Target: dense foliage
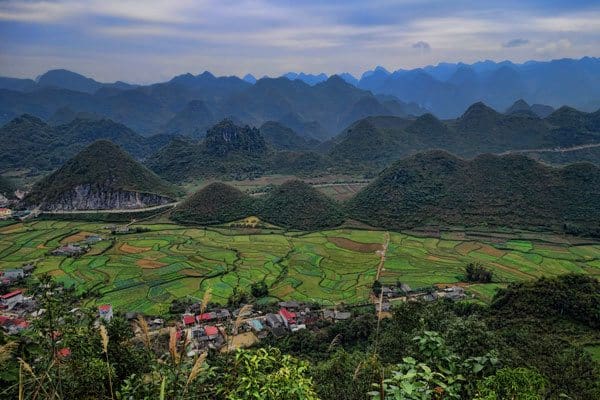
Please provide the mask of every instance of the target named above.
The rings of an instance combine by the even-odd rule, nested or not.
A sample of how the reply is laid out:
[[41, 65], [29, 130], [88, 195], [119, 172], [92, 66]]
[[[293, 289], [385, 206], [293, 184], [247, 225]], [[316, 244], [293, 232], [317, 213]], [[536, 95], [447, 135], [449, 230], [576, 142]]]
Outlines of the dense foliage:
[[262, 198], [255, 199], [234, 188], [221, 183], [214, 183], [207, 186], [188, 198], [173, 211], [172, 218], [178, 222], [208, 224], [231, 222], [235, 220], [254, 215], [265, 221], [282, 227], [303, 230], [314, 230], [322, 228], [338, 226], [343, 222], [344, 216], [341, 206], [309, 185], [301, 181], [294, 180], [275, 187]]
[[398, 303], [389, 318], [379, 318], [371, 313], [356, 312], [352, 319], [335, 323], [321, 321], [317, 329], [300, 331], [278, 338], [269, 337], [252, 350], [196, 355], [185, 352], [186, 341], [173, 330], [161, 334], [150, 333], [143, 320], [136, 321], [137, 337], [123, 319], [116, 317], [109, 323], [94, 324], [95, 315], [77, 307], [73, 294], [45, 279], [34, 295], [46, 311], [26, 334], [17, 338], [0, 336], [3, 367], [0, 377], [0, 395], [9, 398], [45, 398], [188, 399], [317, 399], [366, 400], [370, 398], [436, 400], [440, 399], [523, 400], [570, 398], [574, 400], [598, 398], [600, 394], [600, 366], [581, 346], [600, 341], [598, 329], [600, 284], [596, 279], [575, 274], [524, 284], [512, 285], [497, 295], [491, 306], [446, 301]]
[[[480, 102], [469, 107], [461, 117], [454, 120], [441, 121], [431, 114], [426, 114], [414, 119], [380, 116], [366, 118], [356, 122], [329, 143], [329, 156], [338, 163], [344, 164], [344, 168], [357, 171], [385, 167], [392, 162], [420, 151], [442, 149], [463, 157], [471, 157], [484, 153], [498, 153], [520, 149], [549, 149], [569, 147], [600, 142], [600, 130], [598, 113], [586, 113], [571, 109], [567, 114], [563, 107], [544, 119], [532, 114], [501, 114]], [[553, 153], [547, 153], [550, 161]]]
[[11, 199], [15, 197], [14, 192], [16, 188], [12, 181], [10, 179], [0, 175], [0, 195], [5, 197], [6, 198]]
[[53, 170], [59, 167], [68, 160], [94, 141], [102, 139], [109, 140], [121, 147], [136, 158], [144, 158], [168, 143], [170, 138], [166, 136], [143, 137], [125, 126], [107, 119], [96, 120], [79, 118], [58, 126], [52, 126], [31, 115], [24, 115], [17, 118], [0, 128], [0, 142], [4, 145], [0, 146], [0, 171], [26, 169], [35, 174]]
[[579, 233], [596, 234], [600, 220], [600, 169], [590, 164], [576, 164], [561, 168], [548, 167], [523, 156], [512, 155], [506, 156], [483, 155], [469, 161], [461, 159], [441, 151], [431, 151], [402, 160], [385, 169], [375, 181], [349, 201], [349, 214], [372, 225], [395, 229], [427, 225], [491, 225], [517, 227], [537, 227], [572, 231], [578, 229]]
[[252, 214], [254, 209], [254, 203], [251, 197], [232, 187], [221, 183], [212, 183], [201, 189], [179, 204], [171, 214], [171, 218], [182, 223], [210, 224], [230, 222], [236, 220], [246, 217]]
[[266, 221], [281, 226], [304, 230], [314, 230], [322, 228], [338, 226], [343, 222], [344, 216], [339, 205], [334, 201], [307, 184], [297, 180], [287, 182], [273, 189], [264, 199], [260, 199], [258, 206], [258, 215]]
[[470, 282], [489, 283], [492, 281], [493, 273], [478, 263], [469, 263], [465, 268], [465, 281]]
[[278, 150], [305, 151], [315, 148], [320, 142], [318, 140], [304, 137], [298, 134], [290, 128], [276, 121], [266, 121], [260, 128], [261, 133], [269, 144], [274, 148]]
[[[226, 119], [207, 130], [205, 138], [199, 142], [188, 139], [177, 138], [149, 158], [146, 163], [153, 171], [171, 181], [177, 182], [204, 177], [227, 177], [237, 179], [252, 178], [267, 174], [294, 174], [298, 175], [324, 172], [328, 166], [327, 160], [319, 154], [290, 146], [276, 146], [272, 149], [261, 131], [247, 126], [239, 126]], [[309, 140], [297, 137], [296, 141], [310, 142]], [[267, 129], [268, 133], [275, 134], [272, 130]], [[286, 127], [282, 132], [288, 133]], [[280, 140], [288, 141], [284, 137]]]

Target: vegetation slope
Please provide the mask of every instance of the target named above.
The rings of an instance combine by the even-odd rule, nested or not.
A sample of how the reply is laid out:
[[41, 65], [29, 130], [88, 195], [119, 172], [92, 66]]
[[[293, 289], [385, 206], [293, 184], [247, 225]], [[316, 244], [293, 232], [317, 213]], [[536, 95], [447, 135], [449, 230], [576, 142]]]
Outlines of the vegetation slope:
[[472, 157], [484, 153], [499, 153], [520, 149], [537, 149], [563, 147], [570, 147], [593, 143], [600, 143], [600, 114], [582, 112], [566, 107], [557, 110], [545, 118], [541, 118], [532, 112], [501, 114], [481, 103], [477, 103], [469, 107], [463, 115], [455, 120], [441, 121], [431, 114], [427, 114], [411, 119], [395, 117], [369, 117], [356, 122], [324, 146], [329, 157], [337, 164], [347, 169], [359, 171], [366, 169], [382, 168], [392, 162], [420, 151], [442, 149], [461, 156]]
[[471, 160], [461, 159], [442, 151], [433, 151], [416, 155], [400, 161], [385, 169], [375, 181], [356, 195], [348, 204], [349, 213], [354, 217], [374, 225], [394, 229], [408, 228], [426, 224], [465, 225], [488, 225], [522, 227], [538, 227], [580, 233], [599, 234], [600, 218], [600, 168], [591, 164], [581, 163], [558, 169], [541, 164], [524, 156], [514, 155], [505, 156], [483, 155]]
[[74, 156], [86, 146], [97, 140], [104, 139], [112, 141], [137, 158], [142, 158], [154, 152], [171, 139], [165, 136], [157, 136], [150, 138], [145, 138], [123, 125], [106, 119], [82, 119], [78, 118], [66, 124], [56, 126], [52, 126], [37, 118], [30, 115], [22, 115], [0, 128], [0, 142], [4, 145], [0, 146], [0, 170], [28, 169], [31, 173], [35, 173], [51, 171], [59, 167], [70, 158]]
[[273, 224], [290, 228], [304, 230], [314, 230], [341, 225], [344, 219], [344, 215], [341, 206], [311, 186], [301, 181], [293, 180], [285, 183], [273, 189], [264, 199], [260, 199], [258, 206], [258, 213], [261, 218]]
[[143, 193], [174, 199], [178, 196], [178, 190], [157, 176], [135, 160], [118, 146], [107, 140], [100, 140], [93, 143], [67, 162], [58, 170], [35, 184], [32, 190], [23, 201], [26, 205], [50, 204], [60, 201], [66, 195], [82, 185], [88, 185], [94, 188], [99, 188], [98, 196], [104, 196], [109, 191], [117, 191]]
[[228, 185], [219, 182], [210, 184], [196, 192], [176, 207], [176, 208], [171, 214], [171, 218], [176, 221], [182, 223], [211, 224], [229, 222], [249, 216], [253, 213], [254, 205], [253, 199], [239, 190]]
[[313, 152], [295, 151], [279, 151], [272, 148], [258, 129], [247, 126], [236, 125], [231, 119], [225, 119], [208, 130], [204, 139], [199, 142], [181, 138], [174, 140], [147, 160], [146, 164], [159, 175], [171, 181], [176, 182], [203, 177], [251, 178], [269, 173], [283, 173], [302, 174], [325, 170], [328, 165], [322, 156]]

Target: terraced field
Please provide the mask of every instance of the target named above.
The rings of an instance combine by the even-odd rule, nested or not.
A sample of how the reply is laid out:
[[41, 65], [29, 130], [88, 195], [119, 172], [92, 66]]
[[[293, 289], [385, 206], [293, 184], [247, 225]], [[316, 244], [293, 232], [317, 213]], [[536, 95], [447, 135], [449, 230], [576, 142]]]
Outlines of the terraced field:
[[[109, 302], [118, 309], [158, 313], [165, 311], [173, 299], [186, 296], [200, 298], [209, 286], [213, 291], [213, 301], [225, 302], [236, 286], [248, 288], [253, 282], [265, 280], [273, 298], [307, 300], [326, 304], [366, 302], [380, 259], [380, 251], [385, 240], [385, 232], [341, 229], [312, 233], [286, 232], [276, 229], [191, 228], [173, 224], [140, 225], [149, 231], [112, 236], [102, 223], [55, 221], [37, 221], [0, 227], [0, 268], [17, 267], [28, 261], [37, 261], [36, 274], [47, 273], [81, 291], [93, 289], [99, 291], [101, 298], [96, 302]], [[473, 285], [470, 292], [485, 300], [492, 297], [495, 289], [510, 282], [571, 272], [578, 272], [600, 276], [600, 243], [578, 242], [561, 237], [523, 232], [496, 235], [452, 232], [438, 238], [422, 237], [406, 233], [391, 233], [381, 277], [384, 282], [404, 282], [413, 287], [459, 282], [465, 265], [475, 260], [494, 270], [495, 284]], [[50, 251], [70, 240], [80, 239], [90, 233], [99, 234], [107, 239], [93, 245], [87, 254], [77, 259], [49, 255]]]

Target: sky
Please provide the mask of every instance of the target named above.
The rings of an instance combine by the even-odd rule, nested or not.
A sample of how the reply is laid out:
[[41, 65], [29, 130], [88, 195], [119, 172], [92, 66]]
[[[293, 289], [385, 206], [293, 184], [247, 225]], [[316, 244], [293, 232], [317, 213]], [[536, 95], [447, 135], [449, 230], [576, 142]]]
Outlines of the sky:
[[176, 75], [189, 72], [195, 74], [208, 70], [217, 75], [233, 75], [278, 76], [289, 71], [330, 74], [349, 72], [359, 77], [361, 73], [380, 65], [391, 71], [414, 68], [441, 62], [473, 62], [486, 59], [519, 61], [600, 56], [600, 1], [514, 0], [319, 0], [166, 0], [0, 0], [0, 76], [34, 78], [50, 69], [65, 68], [105, 82], [120, 80], [135, 83], [147, 83], [167, 80]]

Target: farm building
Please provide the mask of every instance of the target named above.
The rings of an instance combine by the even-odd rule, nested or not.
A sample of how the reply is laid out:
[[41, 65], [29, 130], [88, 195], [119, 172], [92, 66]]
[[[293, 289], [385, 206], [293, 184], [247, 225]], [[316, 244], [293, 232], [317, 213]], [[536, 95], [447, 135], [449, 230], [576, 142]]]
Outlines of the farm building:
[[204, 331], [207, 337], [212, 340], [218, 337], [220, 333], [217, 327], [208, 325], [210, 326], [204, 326]]
[[352, 314], [351, 312], [343, 312], [335, 310], [323, 310], [323, 316], [325, 319], [336, 320], [346, 320], [351, 318]]
[[281, 308], [279, 311], [279, 316], [280, 314], [283, 319], [284, 323], [287, 327], [290, 325], [295, 325], [296, 323], [296, 313], [290, 311], [285, 308]]
[[248, 324], [249, 324], [251, 328], [257, 332], [260, 332], [264, 330], [264, 327], [262, 323], [259, 319], [250, 319], [252, 320], [248, 320]]
[[0, 299], [1, 305], [5, 308], [9, 310], [13, 308], [16, 305], [22, 302], [23, 302], [23, 291], [21, 290], [15, 290], [11, 292], [0, 296]]
[[295, 301], [284, 301], [278, 303], [279, 307], [289, 309], [295, 310], [300, 308], [300, 306], [299, 302]]
[[8, 269], [3, 271], [2, 276], [4, 278], [11, 279], [9, 280], [14, 280], [22, 278], [25, 276], [25, 271], [21, 268], [17, 268], [19, 269]]
[[113, 317], [113, 310], [111, 305], [109, 304], [104, 304], [106, 305], [101, 305], [98, 307], [99, 313], [100, 318], [104, 319], [106, 321], [110, 321]]
[[12, 210], [7, 208], [2, 207], [1, 209], [0, 207], [0, 219], [7, 219], [11, 217], [12, 215]]
[[183, 315], [182, 320], [184, 325], [187, 326], [194, 325], [196, 321], [196, 317], [193, 315]]
[[56, 249], [51, 253], [52, 255], [63, 256], [67, 256], [69, 257], [76, 256], [84, 254], [87, 250], [87, 249], [78, 245], [74, 244], [67, 244], [69, 245], [62, 246]]
[[266, 319], [267, 325], [268, 325], [272, 328], [276, 328], [280, 327], [285, 324], [284, 323], [283, 318], [278, 314], [273, 314], [271, 313], [266, 315]]
[[213, 312], [209, 312], [201, 314], [200, 314], [196, 316], [196, 320], [199, 322], [204, 322], [216, 320], [218, 318], [217, 313]]

